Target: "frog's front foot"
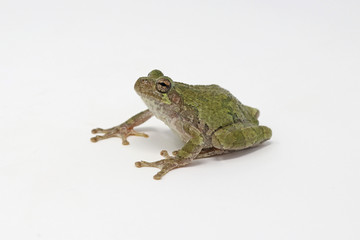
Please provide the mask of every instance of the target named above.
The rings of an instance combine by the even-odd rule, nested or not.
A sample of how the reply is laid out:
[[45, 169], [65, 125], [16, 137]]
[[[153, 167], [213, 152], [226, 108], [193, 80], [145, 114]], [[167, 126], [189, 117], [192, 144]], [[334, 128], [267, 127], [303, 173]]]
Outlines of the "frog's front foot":
[[138, 132], [131, 128], [129, 128], [125, 126], [120, 125], [112, 128], [107, 129], [97, 128], [90, 131], [94, 134], [101, 133], [104, 135], [95, 135], [97, 136], [91, 138], [92, 143], [93, 142], [97, 142], [97, 141], [113, 137], [118, 137], [122, 139], [122, 144], [125, 145], [129, 145], [129, 143], [126, 139], [130, 136], [135, 136], [148, 137], [148, 135], [147, 134]]
[[160, 170], [153, 178], [156, 180], [160, 180], [163, 176], [173, 169], [187, 165], [191, 162], [191, 160], [178, 158], [175, 156], [169, 156], [168, 152], [164, 150], [162, 152], [161, 150], [161, 155], [165, 157], [165, 159], [153, 162], [139, 161], [135, 163], [135, 166], [139, 168], [144, 167], [152, 167], [159, 168]]

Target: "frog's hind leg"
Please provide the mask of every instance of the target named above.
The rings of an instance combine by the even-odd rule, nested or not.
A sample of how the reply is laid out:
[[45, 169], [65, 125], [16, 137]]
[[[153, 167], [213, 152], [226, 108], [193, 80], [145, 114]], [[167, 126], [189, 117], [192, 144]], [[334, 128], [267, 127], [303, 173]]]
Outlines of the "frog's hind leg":
[[212, 137], [212, 143], [215, 148], [227, 150], [240, 150], [255, 146], [265, 141], [270, 139], [272, 135], [271, 129], [265, 126], [252, 126], [246, 127], [241, 123], [237, 123], [220, 129], [215, 132]]
[[197, 156], [195, 159], [198, 159], [210, 157], [214, 156], [221, 155], [236, 151], [237, 150], [230, 150], [218, 149], [214, 147], [210, 148], [208, 148], [202, 149], [202, 150]]
[[[218, 155], [226, 154], [237, 150], [230, 150], [218, 149], [214, 147], [209, 147], [211, 148], [206, 148], [202, 149], [200, 153], [194, 158], [194, 160], [199, 159], [210, 157]], [[171, 157], [166, 150], [162, 150], [160, 154], [164, 157], [168, 158]], [[176, 156], [178, 152], [179, 151], [173, 151], [172, 154], [174, 156]]]

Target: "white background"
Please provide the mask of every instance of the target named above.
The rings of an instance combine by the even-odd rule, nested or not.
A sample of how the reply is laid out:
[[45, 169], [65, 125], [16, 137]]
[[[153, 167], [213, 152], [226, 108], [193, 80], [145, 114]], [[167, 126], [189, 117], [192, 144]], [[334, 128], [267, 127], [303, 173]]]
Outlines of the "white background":
[[[79, 1], [25, 1], [1, 0], [0, 8], [0, 239], [92, 240], [137, 239], [360, 239], [360, 156], [359, 152], [360, 58], [360, 5], [358, 0], [252, 1]], [[191, 166], [172, 171], [159, 182], [151, 179], [158, 169], [134, 167], [134, 162], [141, 160], [154, 161], [160, 159], [160, 149], [174, 150], [183, 146], [180, 141], [160, 120], [152, 119], [137, 129], [149, 133], [150, 139], [131, 137], [129, 146], [123, 146], [120, 139], [111, 139], [94, 144], [89, 141], [91, 128], [116, 126], [146, 107], [132, 89], [136, 79], [146, 74], [157, 67], [174, 80], [194, 84], [218, 84], [229, 90], [244, 103], [261, 109], [260, 123], [273, 128], [272, 140], [257, 149], [196, 161]]]

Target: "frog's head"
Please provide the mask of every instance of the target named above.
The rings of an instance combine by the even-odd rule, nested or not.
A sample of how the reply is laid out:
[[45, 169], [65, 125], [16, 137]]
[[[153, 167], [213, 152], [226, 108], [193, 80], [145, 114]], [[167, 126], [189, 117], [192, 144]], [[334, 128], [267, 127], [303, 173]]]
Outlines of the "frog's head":
[[151, 109], [157, 106], [158, 107], [161, 105], [169, 105], [173, 103], [177, 104], [180, 100], [178, 96], [174, 90], [174, 82], [169, 77], [165, 76], [160, 70], [154, 70], [149, 73], [147, 77], [140, 77], [136, 82], [134, 87], [136, 92], [141, 96], [147, 106]]

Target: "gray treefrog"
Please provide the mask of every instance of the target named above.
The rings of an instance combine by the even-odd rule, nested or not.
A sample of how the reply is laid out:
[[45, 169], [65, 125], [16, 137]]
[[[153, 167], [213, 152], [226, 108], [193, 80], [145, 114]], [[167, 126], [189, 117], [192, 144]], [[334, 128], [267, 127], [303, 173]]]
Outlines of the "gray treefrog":
[[109, 129], [105, 129], [97, 128], [92, 130], [92, 134], [103, 133], [90, 139], [94, 142], [112, 137], [120, 137], [124, 146], [130, 143], [126, 140], [130, 136], [136, 136], [149, 137], [144, 133], [136, 132], [133, 128], [143, 123], [153, 116], [161, 120], [173, 130], [185, 143], [181, 149], [173, 152], [173, 156], [170, 156], [166, 150], [160, 151], [164, 159], [153, 162], [140, 161], [135, 163], [136, 167], [155, 167], [161, 169], [153, 178], [159, 180], [167, 173], [172, 170], [189, 164], [195, 159], [203, 158], [227, 153], [255, 146], [271, 138], [272, 134], [271, 129], [265, 126], [259, 126], [258, 119], [260, 110], [244, 105], [238, 100], [228, 91], [217, 85], [190, 85], [174, 81], [158, 70], [154, 70], [149, 73], [147, 77], [140, 77], [136, 82], [134, 87], [136, 91], [147, 105], [148, 109], [135, 115], [125, 122], [119, 125]]

